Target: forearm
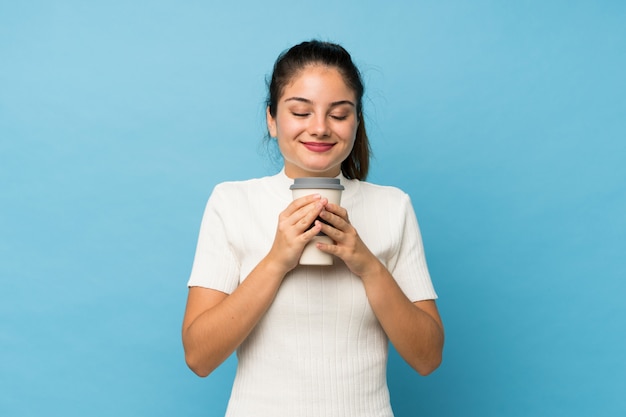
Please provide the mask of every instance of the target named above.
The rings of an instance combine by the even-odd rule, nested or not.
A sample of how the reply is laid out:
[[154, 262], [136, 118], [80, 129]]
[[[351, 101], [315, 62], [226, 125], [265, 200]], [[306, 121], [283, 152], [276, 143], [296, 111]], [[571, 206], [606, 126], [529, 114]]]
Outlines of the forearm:
[[197, 374], [205, 377], [230, 356], [251, 332], [267, 310], [273, 301], [284, 276], [284, 272], [278, 269], [271, 261], [265, 258], [232, 293], [216, 304], [202, 312], [189, 324], [183, 328], [183, 338], [186, 360], [190, 368]]
[[410, 301], [402, 291], [395, 280], [383, 265], [378, 262], [376, 266], [370, 269], [370, 273], [361, 275], [371, 307], [396, 350], [419, 374], [426, 375], [435, 370], [441, 362], [444, 339], [443, 328], [434, 303], [427, 306], [435, 311], [428, 312], [420, 308]]

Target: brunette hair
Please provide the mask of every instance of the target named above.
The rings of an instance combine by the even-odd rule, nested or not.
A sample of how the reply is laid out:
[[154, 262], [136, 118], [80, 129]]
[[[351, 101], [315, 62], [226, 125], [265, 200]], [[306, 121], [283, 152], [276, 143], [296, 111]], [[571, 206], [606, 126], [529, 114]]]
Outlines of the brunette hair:
[[368, 174], [371, 149], [367, 135], [363, 118], [362, 103], [364, 87], [360, 73], [348, 52], [341, 46], [334, 43], [313, 40], [298, 44], [280, 54], [274, 65], [272, 75], [268, 85], [268, 93], [266, 104], [272, 117], [276, 117], [277, 105], [284, 89], [299, 72], [307, 66], [318, 64], [336, 68], [342, 76], [347, 86], [352, 89], [356, 97], [356, 109], [359, 122], [353, 148], [348, 157], [342, 162], [341, 169], [344, 176], [349, 179], [365, 180]]

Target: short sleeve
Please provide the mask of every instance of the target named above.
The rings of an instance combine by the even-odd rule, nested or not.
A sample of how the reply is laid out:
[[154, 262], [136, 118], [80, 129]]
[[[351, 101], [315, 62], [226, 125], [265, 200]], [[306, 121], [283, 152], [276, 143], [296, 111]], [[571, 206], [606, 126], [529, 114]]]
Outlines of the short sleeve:
[[436, 299], [437, 295], [433, 286], [427, 264], [421, 235], [418, 223], [410, 198], [407, 194], [403, 193], [403, 197], [401, 206], [402, 211], [399, 216], [401, 235], [400, 245], [397, 252], [391, 261], [389, 265], [391, 273], [396, 280], [403, 291], [412, 302], [425, 300]]
[[223, 214], [228, 209], [227, 200], [219, 184], [213, 191], [207, 203], [202, 220], [192, 269], [188, 283], [189, 287], [197, 286], [214, 289], [229, 294], [233, 292], [239, 283], [240, 269], [240, 264], [235, 255], [228, 237], [228, 231], [223, 221]]

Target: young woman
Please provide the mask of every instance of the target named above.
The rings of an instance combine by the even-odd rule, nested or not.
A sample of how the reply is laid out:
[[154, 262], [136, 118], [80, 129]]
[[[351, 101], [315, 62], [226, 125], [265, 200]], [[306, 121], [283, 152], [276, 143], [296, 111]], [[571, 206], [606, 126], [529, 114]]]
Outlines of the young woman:
[[[380, 186], [365, 182], [369, 164], [369, 145], [362, 114], [363, 86], [359, 72], [347, 51], [337, 44], [313, 41], [299, 44], [280, 55], [274, 66], [267, 102], [267, 125], [270, 136], [277, 141], [285, 166], [277, 175], [247, 181], [222, 183], [213, 190], [203, 218], [191, 278], [182, 334], [187, 364], [198, 375], [207, 376], [237, 349], [238, 368], [226, 416], [340, 416], [344, 417], [393, 416], [385, 375], [389, 340], [406, 362], [424, 376], [439, 366], [443, 347], [443, 326], [435, 304], [436, 295], [428, 273], [419, 229], [409, 197], [397, 188]], [[296, 177], [335, 177], [345, 186], [340, 207], [315, 194], [292, 201], [289, 187]], [[333, 239], [334, 245], [317, 244], [319, 249], [335, 256], [334, 266], [304, 266], [297, 263], [305, 245], [321, 231]]]

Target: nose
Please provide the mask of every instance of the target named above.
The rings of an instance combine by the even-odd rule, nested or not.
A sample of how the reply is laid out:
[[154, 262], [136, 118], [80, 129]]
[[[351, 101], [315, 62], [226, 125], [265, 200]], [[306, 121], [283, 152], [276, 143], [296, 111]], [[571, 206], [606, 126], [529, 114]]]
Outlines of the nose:
[[326, 137], [330, 136], [330, 129], [327, 118], [323, 115], [317, 115], [310, 119], [309, 130], [309, 134], [314, 137]]

